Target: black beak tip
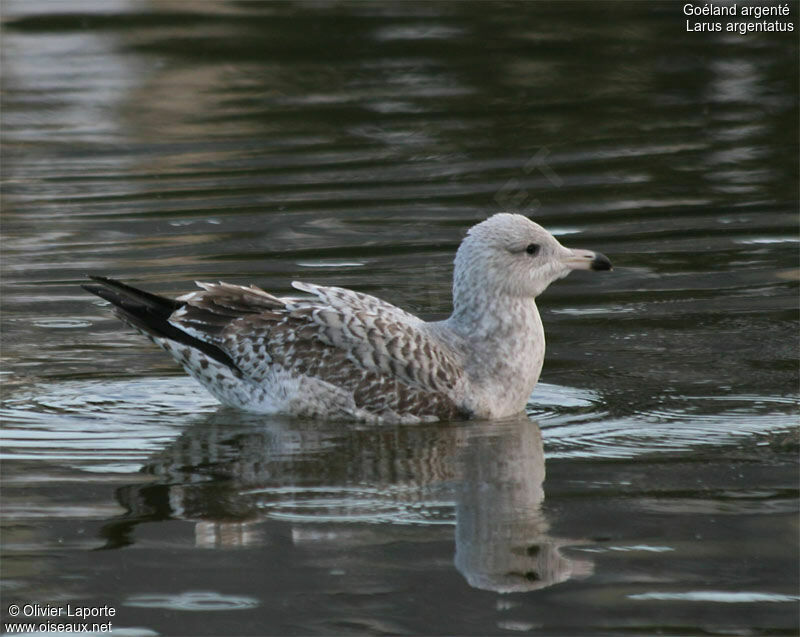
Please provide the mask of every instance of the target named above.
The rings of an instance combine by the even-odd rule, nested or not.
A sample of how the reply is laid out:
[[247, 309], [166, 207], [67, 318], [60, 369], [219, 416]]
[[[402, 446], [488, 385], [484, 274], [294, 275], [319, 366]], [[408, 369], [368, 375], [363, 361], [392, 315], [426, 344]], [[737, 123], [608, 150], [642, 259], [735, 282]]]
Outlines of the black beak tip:
[[591, 269], [597, 271], [612, 270], [613, 268], [611, 263], [609, 259], [604, 255], [600, 253], [595, 253], [595, 256], [591, 263]]

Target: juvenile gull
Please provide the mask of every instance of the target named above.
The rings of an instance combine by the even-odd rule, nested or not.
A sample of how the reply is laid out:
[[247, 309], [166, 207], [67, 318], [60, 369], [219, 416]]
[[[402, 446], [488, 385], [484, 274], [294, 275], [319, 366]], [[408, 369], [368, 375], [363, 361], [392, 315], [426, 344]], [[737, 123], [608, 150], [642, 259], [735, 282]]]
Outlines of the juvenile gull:
[[563, 247], [548, 231], [520, 214], [498, 213], [468, 230], [456, 253], [453, 283], [453, 313], [446, 321], [428, 322], [375, 297], [339, 287], [326, 287], [295, 281], [291, 285], [311, 297], [276, 297], [256, 287], [198, 282], [200, 289], [172, 300], [133, 288], [115, 280], [93, 276], [84, 289], [113, 303], [117, 316], [163, 348], [222, 403], [251, 411], [311, 417], [409, 423], [474, 417], [499, 419], [522, 411], [539, 377], [545, 352], [545, 337], [535, 299], [550, 283], [576, 269], [611, 270], [610, 261], [600, 253]]

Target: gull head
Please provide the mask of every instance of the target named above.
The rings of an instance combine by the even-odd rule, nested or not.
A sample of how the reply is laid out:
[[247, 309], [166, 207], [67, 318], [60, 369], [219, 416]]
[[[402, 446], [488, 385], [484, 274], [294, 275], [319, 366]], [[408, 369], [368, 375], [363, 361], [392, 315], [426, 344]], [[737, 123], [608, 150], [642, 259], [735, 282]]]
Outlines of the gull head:
[[496, 299], [503, 296], [518, 298], [534, 298], [540, 294], [554, 281], [567, 275], [573, 270], [611, 270], [610, 260], [601, 253], [579, 249], [570, 249], [564, 246], [546, 229], [520, 214], [498, 213], [469, 229], [456, 254], [454, 277], [454, 306], [480, 296]]

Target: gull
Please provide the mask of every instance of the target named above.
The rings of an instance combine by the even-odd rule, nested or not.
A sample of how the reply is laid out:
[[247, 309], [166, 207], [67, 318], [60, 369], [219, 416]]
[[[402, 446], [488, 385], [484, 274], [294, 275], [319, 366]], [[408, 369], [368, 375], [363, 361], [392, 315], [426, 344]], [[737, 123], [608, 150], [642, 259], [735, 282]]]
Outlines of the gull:
[[497, 420], [523, 411], [540, 375], [545, 353], [545, 334], [535, 300], [551, 283], [575, 270], [611, 270], [610, 260], [601, 253], [564, 247], [550, 232], [521, 214], [497, 213], [467, 230], [454, 259], [453, 312], [446, 320], [427, 322], [379, 298], [352, 290], [294, 281], [291, 286], [309, 296], [277, 297], [255, 286], [197, 282], [198, 290], [173, 299], [143, 291], [109, 278], [94, 275], [82, 288], [112, 303], [116, 316], [163, 348], [221, 403], [249, 411], [313, 418], [357, 420], [374, 423], [412, 423], [476, 418]]

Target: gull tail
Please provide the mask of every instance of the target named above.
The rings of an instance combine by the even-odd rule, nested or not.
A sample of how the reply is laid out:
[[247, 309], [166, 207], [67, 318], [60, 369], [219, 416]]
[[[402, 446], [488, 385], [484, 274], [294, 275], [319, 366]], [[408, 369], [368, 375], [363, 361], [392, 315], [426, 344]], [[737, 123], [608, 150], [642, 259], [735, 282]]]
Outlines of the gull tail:
[[[119, 318], [163, 347], [165, 339], [193, 348], [228, 367], [238, 375], [240, 371], [229, 355], [217, 346], [197, 338], [174, 326], [169, 319], [174, 312], [186, 303], [137, 289], [114, 279], [98, 276], [89, 276], [93, 283], [81, 284], [83, 289], [113, 304], [115, 313]], [[167, 345], [166, 349], [171, 350]]]

